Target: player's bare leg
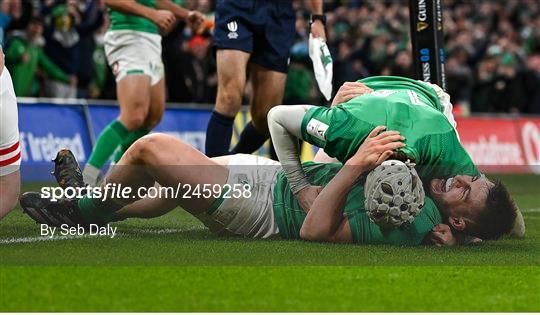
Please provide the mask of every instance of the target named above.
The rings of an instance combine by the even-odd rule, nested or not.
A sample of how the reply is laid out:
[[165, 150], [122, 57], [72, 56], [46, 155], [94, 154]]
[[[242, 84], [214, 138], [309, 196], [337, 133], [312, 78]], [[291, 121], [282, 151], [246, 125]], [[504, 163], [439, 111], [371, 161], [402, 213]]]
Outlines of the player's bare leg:
[[262, 134], [269, 135], [267, 120], [267, 115], [270, 109], [277, 105], [282, 104], [287, 75], [284, 73], [270, 70], [252, 63], [250, 71], [253, 88], [253, 97], [252, 97], [250, 110], [253, 124], [256, 130]]
[[117, 163], [131, 145], [140, 138], [146, 135], [159, 124], [163, 116], [165, 108], [165, 79], [161, 79], [158, 83], [150, 87], [150, 98], [149, 107], [144, 121], [142, 126], [129, 134], [121, 144], [120, 148], [115, 152], [114, 162]]
[[217, 93], [216, 104], [208, 125], [206, 142], [205, 147], [206, 154], [210, 157], [226, 155], [229, 153], [229, 148], [232, 134], [234, 118], [241, 108], [243, 95], [246, 82], [246, 69], [250, 54], [242, 51], [225, 49], [219, 49], [216, 56], [217, 60], [218, 89]]
[[[168, 198], [145, 198], [125, 206], [117, 212], [115, 214], [115, 220], [123, 220], [129, 218], [154, 218], [162, 216], [179, 206], [176, 199]], [[224, 167], [228, 165], [230, 160], [230, 156], [214, 157], [211, 160]], [[160, 186], [157, 182], [154, 186]]]
[[150, 76], [146, 75], [128, 75], [118, 83], [117, 88], [118, 100], [120, 107], [120, 113], [118, 120], [130, 131], [134, 131], [143, 126], [148, 114], [150, 106]]
[[[55, 202], [41, 198], [39, 193], [26, 193], [21, 200], [21, 207], [35, 220], [39, 222], [42, 217], [47, 217], [49, 222], [58, 225], [62, 223], [86, 225], [92, 223], [104, 224], [116, 220], [115, 213], [122, 208], [144, 197], [145, 190], [138, 190], [142, 187], [147, 189], [154, 186], [156, 182], [163, 187], [170, 187], [174, 191], [170, 194], [178, 194], [169, 198], [175, 201], [177, 205], [159, 202], [155, 205], [163, 206], [162, 214], [178, 205], [195, 215], [201, 214], [211, 206], [215, 199], [214, 194], [207, 196], [192, 194], [185, 198], [184, 193], [206, 184], [212, 188], [216, 186], [221, 187], [226, 183], [229, 171], [226, 167], [210, 159], [189, 145], [171, 136], [163, 134], [154, 134], [142, 138], [133, 144], [119, 162], [114, 166], [102, 185], [100, 198], [94, 198], [88, 195], [80, 199], [61, 199]], [[119, 189], [127, 189], [128, 187], [132, 190], [125, 196], [118, 195]], [[72, 173], [77, 167], [64, 167]], [[118, 188], [117, 192], [112, 195], [114, 187]], [[110, 187], [107, 195], [107, 187]], [[139, 212], [138, 216], [144, 216]]]
[[[223, 186], [227, 182], [228, 169], [209, 158], [191, 146], [171, 136], [160, 134], [143, 137], [131, 147], [111, 172], [110, 176], [106, 179], [106, 183], [118, 183], [135, 189], [139, 187], [151, 187], [156, 182], [165, 187], [177, 187], [179, 183], [183, 184], [180, 191], [181, 195], [187, 189], [206, 184]], [[198, 198], [194, 196], [190, 198], [177, 198], [178, 205], [187, 210], [195, 213], [206, 210], [213, 202], [215, 198]]]
[[129, 137], [130, 133], [137, 131], [143, 126], [148, 114], [150, 105], [150, 76], [146, 75], [128, 75], [120, 80], [117, 85], [117, 95], [120, 108], [120, 114], [117, 120], [108, 125], [100, 135], [84, 169], [83, 176], [86, 183], [92, 185], [96, 185], [100, 170], [118, 147]]
[[239, 140], [232, 153], [252, 153], [261, 147], [269, 137], [267, 118], [268, 111], [273, 107], [282, 103], [286, 79], [286, 74], [284, 73], [267, 69], [256, 64], [250, 64], [250, 73], [253, 89], [253, 93], [250, 104], [250, 109], [252, 121], [247, 124], [241, 134]]
[[156, 85], [151, 86], [150, 91], [150, 106], [146, 118], [144, 122], [144, 126], [149, 130], [151, 130], [158, 125], [162, 118], [165, 110], [165, 80], [163, 77]]
[[4, 176], [0, 176], [0, 220], [4, 217], [14, 208], [17, 203], [20, 191], [20, 171], [18, 170], [10, 174]]

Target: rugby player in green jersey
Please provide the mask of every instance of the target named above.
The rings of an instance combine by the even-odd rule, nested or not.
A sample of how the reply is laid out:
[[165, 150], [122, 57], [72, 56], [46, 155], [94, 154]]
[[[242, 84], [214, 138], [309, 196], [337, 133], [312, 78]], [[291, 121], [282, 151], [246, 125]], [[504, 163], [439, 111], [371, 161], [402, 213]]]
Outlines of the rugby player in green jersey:
[[[20, 202], [24, 211], [37, 222], [58, 225], [63, 223], [74, 224], [106, 223], [130, 217], [156, 217], [180, 206], [200, 220], [215, 233], [260, 238], [279, 236], [286, 239], [302, 239], [316, 241], [369, 244], [417, 245], [428, 239], [440, 245], [452, 245], [456, 241], [448, 227], [440, 224], [444, 219], [431, 199], [426, 198], [422, 211], [411, 224], [404, 228], [383, 230], [369, 219], [364, 209], [363, 174], [386, 160], [395, 150], [404, 146], [398, 132], [381, 132], [385, 127], [376, 127], [363, 144], [347, 162], [345, 168], [340, 164], [324, 164], [311, 162], [304, 164], [304, 170], [313, 185], [324, 186], [307, 213], [300, 207], [278, 162], [261, 157], [241, 154], [214, 158], [209, 158], [182, 141], [164, 134], [154, 134], [144, 137], [133, 144], [119, 162], [114, 166], [102, 185], [113, 185], [131, 188], [133, 192], [154, 187], [156, 182], [163, 187], [172, 187], [180, 189], [178, 197], [144, 198], [137, 196], [126, 198], [101, 198], [64, 199], [54, 202], [41, 197], [39, 193], [25, 193]], [[56, 160], [55, 174], [63, 186], [83, 186], [75, 159], [67, 150], [62, 150]]]
[[[448, 111], [441, 102], [436, 90], [430, 84], [401, 77], [372, 77], [342, 88], [331, 108], [304, 105], [292, 106], [280, 106], [271, 110], [268, 117], [270, 130], [276, 151], [292, 189], [304, 209], [308, 209], [317, 196], [319, 189], [310, 184], [305, 173], [301, 168], [296, 137], [324, 149], [325, 153], [343, 163], [350, 159], [375, 126], [384, 125], [390, 130], [395, 130], [405, 137], [405, 147], [401, 148], [394, 154], [394, 158], [413, 161], [428, 193], [447, 219], [447, 223], [455, 229], [464, 233], [486, 239], [496, 238], [510, 231], [515, 222], [518, 210], [506, 189], [500, 182], [493, 183], [480, 173], [459, 141], [453, 118], [448, 116]], [[515, 234], [521, 236], [525, 231], [522, 223]]]
[[118, 161], [127, 148], [139, 138], [145, 135], [159, 123], [163, 115], [165, 104], [165, 92], [164, 71], [161, 55], [161, 35], [169, 32], [175, 24], [177, 18], [184, 20], [195, 30], [199, 29], [204, 19], [203, 15], [199, 12], [185, 10], [170, 0], [104, 0], [110, 12], [110, 26], [105, 36], [105, 51], [108, 63], [111, 67], [117, 83], [117, 96], [120, 109], [119, 117], [106, 126], [99, 136], [87, 162], [84, 172], [85, 183], [95, 186], [98, 181], [101, 169], [115, 152], [114, 161]]

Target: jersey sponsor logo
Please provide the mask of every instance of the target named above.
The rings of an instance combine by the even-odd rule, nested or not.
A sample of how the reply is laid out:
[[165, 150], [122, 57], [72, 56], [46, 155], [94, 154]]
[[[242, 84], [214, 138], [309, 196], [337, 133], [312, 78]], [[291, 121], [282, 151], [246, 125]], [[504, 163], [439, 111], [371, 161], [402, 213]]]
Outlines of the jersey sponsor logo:
[[316, 119], [312, 118], [308, 123], [306, 129], [307, 133], [323, 141], [326, 141], [326, 132], [329, 126], [326, 124]]
[[372, 91], [371, 95], [379, 97], [387, 97], [393, 94], [398, 92], [394, 90], [378, 90], [373, 92]]
[[226, 24], [229, 31], [228, 36], [229, 39], [237, 39], [238, 37], [238, 32], [237, 34], [238, 26], [236, 21], [232, 21]]

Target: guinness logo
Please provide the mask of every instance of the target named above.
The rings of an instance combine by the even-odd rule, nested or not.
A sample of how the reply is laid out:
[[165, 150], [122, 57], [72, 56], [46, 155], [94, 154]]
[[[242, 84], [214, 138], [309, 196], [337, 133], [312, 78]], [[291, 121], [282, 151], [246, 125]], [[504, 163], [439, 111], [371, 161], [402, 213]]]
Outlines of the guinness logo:
[[429, 24], [425, 22], [418, 22], [417, 25], [417, 31], [419, 32], [424, 30], [428, 28], [429, 26]]

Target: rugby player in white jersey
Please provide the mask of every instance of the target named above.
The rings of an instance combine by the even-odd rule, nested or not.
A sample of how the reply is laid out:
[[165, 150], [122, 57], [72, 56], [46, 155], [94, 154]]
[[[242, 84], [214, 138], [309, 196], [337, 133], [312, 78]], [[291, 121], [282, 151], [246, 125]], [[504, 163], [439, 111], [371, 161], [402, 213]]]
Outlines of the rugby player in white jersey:
[[0, 45], [0, 219], [6, 216], [15, 206], [17, 202], [20, 190], [20, 172], [21, 152], [19, 140], [17, 102], [10, 74], [8, 70], [4, 67], [4, 54]]

